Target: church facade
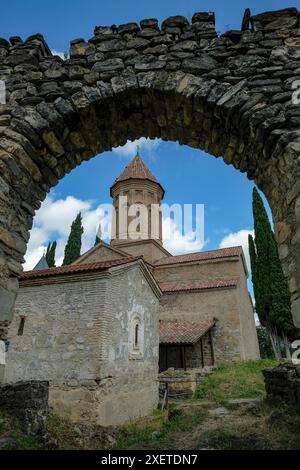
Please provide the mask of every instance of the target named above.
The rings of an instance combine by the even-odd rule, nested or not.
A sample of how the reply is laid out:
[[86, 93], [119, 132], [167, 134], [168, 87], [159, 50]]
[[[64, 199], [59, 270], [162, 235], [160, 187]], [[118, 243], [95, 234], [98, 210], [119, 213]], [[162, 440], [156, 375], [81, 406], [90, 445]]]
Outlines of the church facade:
[[[138, 154], [114, 182], [110, 190], [113, 201], [114, 215], [112, 226], [112, 237], [110, 246], [102, 241], [78, 259], [75, 264], [130, 255], [143, 257], [157, 282], [162, 293], [160, 304], [160, 371], [169, 367], [182, 368], [201, 367], [208, 365], [258, 358], [259, 352], [252, 301], [247, 286], [248, 273], [243, 251], [240, 246], [216, 250], [173, 256], [163, 247], [162, 219], [161, 206], [165, 191], [144, 163]], [[136, 219], [139, 227], [133, 224], [137, 213], [141, 217]], [[124, 216], [120, 217], [122, 203]], [[195, 330], [200, 333], [195, 337]]]
[[71, 265], [25, 272], [21, 278], [14, 319], [10, 332], [5, 382], [35, 379], [50, 380], [50, 404], [57, 412], [75, 420], [92, 420], [103, 425], [118, 424], [134, 417], [144, 415], [156, 407], [158, 400], [158, 372], [170, 368], [181, 369], [200, 368], [211, 365], [259, 358], [259, 352], [253, 308], [247, 286], [247, 269], [242, 248], [238, 247], [173, 256], [163, 246], [161, 202], [165, 191], [138, 154], [114, 182], [110, 190], [113, 203], [112, 235], [110, 244], [100, 241]]

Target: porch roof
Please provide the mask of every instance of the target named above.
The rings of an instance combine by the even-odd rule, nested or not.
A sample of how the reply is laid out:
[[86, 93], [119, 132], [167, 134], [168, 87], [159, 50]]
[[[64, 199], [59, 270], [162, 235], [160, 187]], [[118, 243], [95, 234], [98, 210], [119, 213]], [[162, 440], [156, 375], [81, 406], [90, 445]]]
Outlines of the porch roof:
[[198, 322], [188, 321], [160, 321], [159, 330], [160, 345], [173, 345], [194, 344], [210, 330], [214, 327], [216, 321], [212, 320], [203, 320]]

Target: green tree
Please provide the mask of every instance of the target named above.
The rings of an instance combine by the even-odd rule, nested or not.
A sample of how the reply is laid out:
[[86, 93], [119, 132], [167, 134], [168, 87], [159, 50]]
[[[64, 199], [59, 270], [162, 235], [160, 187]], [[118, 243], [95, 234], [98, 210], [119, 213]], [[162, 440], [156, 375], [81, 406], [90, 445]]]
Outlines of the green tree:
[[102, 240], [97, 236], [99, 235], [96, 235], [95, 240], [94, 246], [95, 246]]
[[72, 223], [70, 233], [65, 249], [64, 256], [63, 265], [68, 265], [72, 263], [80, 257], [83, 230], [81, 213], [80, 212]]
[[274, 352], [270, 338], [270, 336], [268, 332], [265, 327], [264, 327], [260, 325], [256, 327], [257, 333], [260, 352], [260, 354], [263, 359], [274, 358]]
[[256, 309], [261, 325], [265, 327], [269, 333], [274, 351], [276, 357], [281, 357], [281, 345], [284, 344], [287, 357], [290, 357], [290, 341], [296, 338], [297, 330], [294, 325], [291, 312], [291, 305], [290, 296], [287, 279], [285, 278], [279, 258], [277, 245], [265, 207], [258, 192], [254, 187], [253, 194], [253, 206], [254, 228], [255, 239], [249, 235], [249, 250], [251, 263], [252, 277], [256, 305]]
[[49, 267], [55, 267], [55, 255], [57, 243], [55, 240], [53, 243], [49, 242], [46, 253], [46, 255], [45, 255], [47, 263]]

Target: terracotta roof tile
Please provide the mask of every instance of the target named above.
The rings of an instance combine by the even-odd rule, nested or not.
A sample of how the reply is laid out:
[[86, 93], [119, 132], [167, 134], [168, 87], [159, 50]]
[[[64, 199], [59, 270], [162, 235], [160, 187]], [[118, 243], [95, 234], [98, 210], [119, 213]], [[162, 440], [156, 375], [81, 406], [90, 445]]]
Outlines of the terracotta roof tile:
[[115, 181], [115, 183], [121, 181], [122, 181], [133, 178], [136, 179], [145, 179], [158, 183], [155, 177], [154, 176], [145, 164], [139, 155], [136, 155], [132, 161], [126, 166], [124, 170], [121, 174]]
[[222, 278], [220, 279], [216, 279], [201, 281], [194, 280], [189, 281], [169, 282], [163, 282], [159, 283], [160, 288], [163, 293], [168, 294], [166, 293], [181, 292], [197, 290], [203, 290], [215, 288], [230, 287], [236, 287], [238, 282], [238, 278]]
[[172, 256], [168, 257], [164, 257], [156, 261], [154, 264], [156, 266], [170, 265], [180, 263], [198, 261], [203, 261], [213, 259], [225, 258], [234, 256], [238, 256], [242, 254], [242, 246], [233, 247], [209, 251], [192, 253], [183, 255]]
[[137, 257], [129, 256], [131, 257], [122, 258], [113, 260], [101, 261], [92, 263], [80, 264], [73, 264], [64, 266], [56, 267], [45, 269], [28, 271], [24, 272], [20, 277], [20, 279], [27, 279], [45, 277], [56, 275], [70, 274], [73, 273], [93, 271], [105, 269], [116, 266], [129, 263], [143, 258], [141, 256]]
[[190, 321], [160, 321], [159, 328], [159, 338], [160, 344], [194, 344], [210, 330], [216, 323], [212, 320], [203, 320], [198, 322]]

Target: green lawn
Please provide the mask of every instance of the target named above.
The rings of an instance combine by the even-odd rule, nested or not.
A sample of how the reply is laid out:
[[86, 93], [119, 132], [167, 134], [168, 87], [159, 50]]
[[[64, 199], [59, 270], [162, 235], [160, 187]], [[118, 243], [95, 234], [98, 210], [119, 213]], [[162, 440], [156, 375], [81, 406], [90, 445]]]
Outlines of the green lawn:
[[265, 393], [264, 379], [262, 373], [263, 369], [276, 366], [278, 361], [271, 359], [263, 359], [254, 361], [246, 361], [235, 364], [227, 365], [219, 365], [212, 375], [208, 376], [198, 387], [195, 393], [195, 398], [203, 398], [220, 403], [224, 403], [230, 399], [251, 398], [257, 398], [264, 397]]

